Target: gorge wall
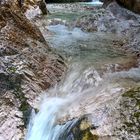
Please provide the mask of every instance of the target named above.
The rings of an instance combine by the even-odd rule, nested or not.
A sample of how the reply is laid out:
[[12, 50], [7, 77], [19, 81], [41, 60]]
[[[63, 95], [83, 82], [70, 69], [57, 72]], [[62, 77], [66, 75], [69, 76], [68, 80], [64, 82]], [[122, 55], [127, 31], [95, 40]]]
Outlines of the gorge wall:
[[36, 98], [45, 90], [57, 83], [61, 78], [66, 69], [66, 66], [63, 58], [51, 50], [40, 31], [32, 22], [28, 20], [19, 7], [17, 0], [7, 0], [9, 1], [2, 0], [0, 4], [0, 107], [0, 113], [1, 111], [0, 120], [0, 139], [2, 140], [21, 139], [23, 136], [29, 120], [30, 114], [32, 108], [36, 108]]
[[104, 2], [104, 7], [105, 7], [112, 2], [115, 1], [121, 6], [134, 12], [140, 14], [140, 0], [100, 0], [100, 1]]

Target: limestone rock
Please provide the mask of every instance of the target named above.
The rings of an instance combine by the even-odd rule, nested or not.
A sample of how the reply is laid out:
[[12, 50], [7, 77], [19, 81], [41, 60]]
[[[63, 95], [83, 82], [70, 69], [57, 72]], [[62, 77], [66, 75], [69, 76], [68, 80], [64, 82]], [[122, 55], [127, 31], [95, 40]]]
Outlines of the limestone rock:
[[66, 69], [66, 66], [63, 58], [51, 50], [40, 31], [32, 22], [27, 19], [20, 9], [15, 1], [1, 1], [0, 6], [0, 97], [0, 114], [1, 112], [0, 119], [1, 124], [0, 131], [0, 139], [5, 140], [12, 140], [10, 139], [18, 140], [24, 137], [24, 133], [27, 126], [29, 120], [30, 114], [32, 108], [36, 108], [36, 100], [42, 92], [55, 84], [60, 80], [62, 76]]

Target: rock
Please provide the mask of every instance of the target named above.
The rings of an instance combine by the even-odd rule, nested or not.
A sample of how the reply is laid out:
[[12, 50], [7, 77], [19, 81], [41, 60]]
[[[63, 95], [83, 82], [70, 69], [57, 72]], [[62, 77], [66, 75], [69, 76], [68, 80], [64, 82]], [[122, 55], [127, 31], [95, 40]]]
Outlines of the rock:
[[28, 10], [32, 8], [32, 7], [35, 8], [39, 7], [39, 8], [43, 15], [47, 15], [49, 12], [47, 9], [45, 2], [42, 0], [23, 0], [25, 1], [21, 0], [17, 0], [18, 2], [18, 4], [20, 8], [24, 13]]
[[81, 17], [73, 23], [73, 26], [80, 28], [84, 31], [89, 32], [94, 32], [98, 30], [98, 28], [96, 24], [96, 23], [98, 20], [102, 15], [103, 12], [104, 14], [104, 9], [98, 9], [100, 10], [96, 10], [96, 12], [93, 12], [95, 13], [88, 15], [90, 14], [86, 15], [85, 15]]
[[78, 119], [74, 119], [69, 122], [66, 123], [70, 123], [69, 124], [65, 130], [61, 135], [60, 133], [59, 140], [74, 140], [72, 139], [77, 140], [94, 140], [98, 139], [98, 136], [94, 135], [92, 135], [92, 133], [90, 131], [92, 126], [90, 122], [89, 123], [88, 115], [85, 115], [83, 116]]
[[45, 2], [42, 0], [38, 2], [39, 7], [42, 12], [43, 15], [47, 15], [49, 12], [47, 9]]
[[[110, 110], [110, 111], [107, 115], [105, 120], [103, 121], [102, 125], [100, 125], [95, 129], [90, 131], [94, 134], [98, 136], [99, 140], [105, 139], [110, 140], [121, 140], [125, 139], [128, 140], [133, 139], [138, 140], [140, 135], [140, 131], [139, 127], [140, 123], [140, 110], [139, 112], [140, 106], [140, 99], [139, 101], [140, 93], [140, 88], [138, 87], [134, 88], [133, 88], [123, 93], [122, 93], [120, 97], [116, 98], [117, 101], [115, 105], [113, 105], [113, 108], [115, 109]], [[115, 103], [115, 100], [114, 101]], [[94, 114], [93, 115], [94, 117]]]
[[107, 6], [105, 10], [103, 9], [96, 10], [94, 13], [89, 15], [90, 14], [81, 17], [75, 22], [72, 25], [80, 28], [85, 31], [90, 32], [96, 32], [96, 31], [108, 33], [118, 34], [118, 36], [125, 36], [126, 38], [126, 42], [123, 46], [122, 44], [122, 48], [129, 50], [133, 52], [138, 52], [139, 55], [139, 50], [140, 38], [139, 40], [140, 32], [139, 33], [140, 27], [139, 25], [140, 21], [140, 16], [126, 9], [119, 6], [116, 2], [113, 2]]
[[115, 127], [115, 132], [117, 132], [117, 134], [120, 134], [120, 139], [123, 139], [124, 137], [130, 139], [139, 139], [140, 137], [140, 127], [139, 129], [140, 123], [140, 92], [140, 88], [138, 87], [131, 89], [126, 92], [123, 95], [122, 93], [122, 98], [120, 99], [120, 103], [118, 108], [117, 109], [119, 114], [116, 118], [116, 115], [115, 118], [117, 123], [115, 124], [118, 124], [116, 128]]
[[116, 0], [101, 0], [99, 1], [103, 2], [103, 6], [102, 7], [106, 8], [109, 4], [115, 1]]
[[138, 0], [99, 0], [104, 3], [103, 6], [104, 7], [106, 7], [111, 3], [115, 1], [121, 6], [134, 12], [140, 14], [140, 1]]
[[116, 1], [119, 5], [124, 7], [139, 14], [140, 14], [140, 1], [138, 0], [124, 0], [126, 1], [122, 0], [116, 0]]
[[43, 91], [47, 89], [55, 84], [60, 81], [61, 77], [66, 70], [66, 66], [63, 57], [55, 53], [48, 45], [39, 29], [30, 21], [26, 17], [19, 8], [17, 3], [13, 0], [14, 1], [1, 1], [0, 6], [0, 97], [0, 120], [1, 124], [0, 131], [0, 139], [2, 140], [19, 139], [23, 138], [29, 120], [30, 114], [32, 108], [36, 108], [36, 102]]

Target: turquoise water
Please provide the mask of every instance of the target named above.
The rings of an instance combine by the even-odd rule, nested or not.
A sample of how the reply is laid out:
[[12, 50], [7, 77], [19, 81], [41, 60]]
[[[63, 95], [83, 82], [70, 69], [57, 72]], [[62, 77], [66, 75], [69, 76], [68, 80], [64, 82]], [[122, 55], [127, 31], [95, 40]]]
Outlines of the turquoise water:
[[99, 32], [91, 33], [86, 33], [81, 30], [82, 29], [76, 28], [71, 29], [64, 25], [59, 25], [61, 24], [57, 25], [53, 25], [48, 27], [49, 30], [55, 34], [49, 38], [47, 38], [51, 46], [52, 46], [61, 54], [69, 58], [71, 58], [71, 61], [78, 62], [82, 63], [96, 66], [114, 63], [119, 63], [127, 61], [129, 57], [133, 57], [126, 53], [116, 46], [113, 45], [115, 41], [119, 43], [123, 42], [124, 38], [121, 38], [114, 34], [108, 34]]

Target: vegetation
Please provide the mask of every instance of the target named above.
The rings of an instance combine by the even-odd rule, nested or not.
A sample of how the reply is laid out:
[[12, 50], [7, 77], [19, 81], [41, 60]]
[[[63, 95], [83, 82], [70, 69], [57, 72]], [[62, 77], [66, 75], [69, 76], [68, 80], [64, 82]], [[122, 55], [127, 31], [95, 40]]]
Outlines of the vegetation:
[[140, 126], [139, 128], [140, 122], [140, 87], [136, 88], [135, 88], [128, 91], [122, 95], [123, 99], [122, 106], [123, 109], [124, 107], [124, 112], [125, 112], [129, 112], [125, 114], [125, 113], [124, 114], [122, 110], [122, 113], [124, 117], [125, 115], [127, 119], [125, 119], [123, 123], [124, 123], [124, 126], [126, 130], [130, 133], [134, 133], [138, 135], [140, 135]]

